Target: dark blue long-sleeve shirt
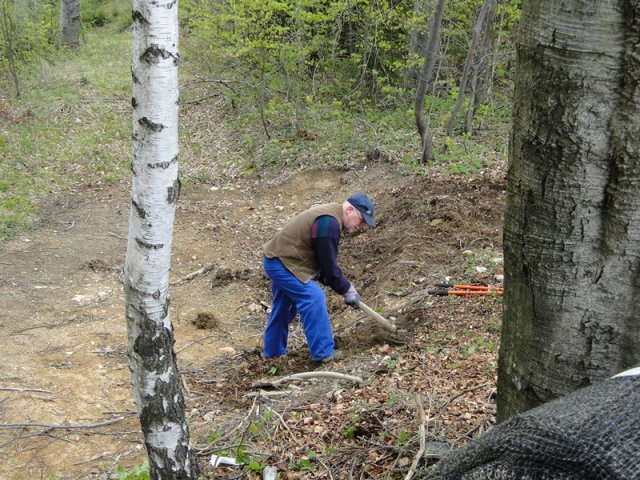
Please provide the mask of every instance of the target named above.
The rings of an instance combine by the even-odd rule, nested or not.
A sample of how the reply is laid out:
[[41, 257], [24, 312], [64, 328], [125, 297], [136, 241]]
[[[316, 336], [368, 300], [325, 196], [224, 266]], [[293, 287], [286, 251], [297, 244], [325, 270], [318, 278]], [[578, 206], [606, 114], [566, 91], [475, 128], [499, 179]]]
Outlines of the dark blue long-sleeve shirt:
[[337, 258], [341, 231], [339, 222], [336, 218], [330, 215], [322, 215], [317, 218], [312, 226], [311, 237], [317, 260], [321, 271], [318, 277], [319, 281], [333, 289], [337, 294], [344, 294], [350, 288], [350, 283], [346, 278], [337, 262]]

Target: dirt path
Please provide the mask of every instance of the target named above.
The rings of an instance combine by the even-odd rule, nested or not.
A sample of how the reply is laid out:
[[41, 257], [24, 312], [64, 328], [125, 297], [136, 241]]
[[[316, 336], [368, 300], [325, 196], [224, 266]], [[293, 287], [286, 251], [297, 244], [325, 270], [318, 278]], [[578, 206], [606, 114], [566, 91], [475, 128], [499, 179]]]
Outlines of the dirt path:
[[[108, 478], [117, 465], [141, 464], [145, 459], [132, 399], [126, 352], [126, 334], [120, 274], [125, 254], [129, 212], [128, 185], [115, 185], [102, 189], [85, 189], [50, 205], [44, 225], [0, 246], [0, 333], [5, 341], [0, 353], [0, 423], [14, 427], [0, 429], [0, 478], [13, 479], [47, 478], [55, 474], [59, 479]], [[271, 294], [260, 269], [260, 245], [295, 213], [314, 203], [344, 199], [354, 191], [367, 191], [379, 202], [378, 230], [345, 239], [343, 267], [372, 305], [381, 306], [408, 322], [407, 295], [452, 273], [451, 264], [460, 263], [462, 249], [499, 248], [502, 186], [494, 183], [474, 184], [408, 177], [389, 165], [379, 163], [359, 172], [307, 171], [284, 180], [272, 179], [249, 180], [223, 185], [184, 185], [176, 216], [172, 265], [172, 317], [180, 366], [189, 381], [204, 372], [212, 378], [220, 376], [211, 363], [258, 348]], [[194, 434], [205, 435], [218, 412], [194, 392], [187, 397]], [[339, 338], [346, 350], [356, 358], [380, 343], [370, 328]], [[338, 328], [363, 321], [330, 296], [333, 324]], [[209, 272], [185, 283], [180, 280], [206, 266]], [[293, 333], [292, 340], [304, 357], [304, 341]], [[23, 430], [14, 424], [39, 423], [43, 425]], [[257, 373], [238, 370], [238, 375], [249, 377]], [[87, 427], [104, 421], [114, 421], [111, 425]], [[234, 386], [218, 385], [223, 393]], [[60, 429], [61, 425], [75, 425], [74, 429]]]

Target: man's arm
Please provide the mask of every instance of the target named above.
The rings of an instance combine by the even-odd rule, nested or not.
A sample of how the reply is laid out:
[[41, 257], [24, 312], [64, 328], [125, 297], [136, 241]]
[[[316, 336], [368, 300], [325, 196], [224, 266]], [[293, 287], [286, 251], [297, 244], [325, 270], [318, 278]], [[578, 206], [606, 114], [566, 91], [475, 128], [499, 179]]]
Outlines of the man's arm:
[[331, 288], [337, 293], [343, 295], [348, 291], [351, 285], [344, 275], [337, 262], [337, 258], [340, 238], [340, 226], [337, 219], [329, 215], [324, 215], [317, 218], [312, 227], [311, 236], [318, 263], [320, 267], [320, 281]]

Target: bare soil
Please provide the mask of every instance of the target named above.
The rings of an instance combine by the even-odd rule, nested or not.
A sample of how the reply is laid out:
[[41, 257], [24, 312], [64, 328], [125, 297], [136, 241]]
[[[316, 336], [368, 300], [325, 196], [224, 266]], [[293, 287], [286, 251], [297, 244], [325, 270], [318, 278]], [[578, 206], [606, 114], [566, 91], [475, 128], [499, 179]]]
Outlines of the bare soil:
[[[473, 177], [407, 175], [396, 164], [371, 162], [355, 171], [306, 170], [284, 177], [266, 173], [249, 178], [217, 179], [215, 184], [184, 184], [175, 220], [172, 262], [171, 317], [175, 327], [175, 349], [184, 379], [192, 442], [199, 454], [203, 478], [261, 478], [247, 469], [209, 466], [213, 453], [235, 456], [234, 444], [243, 443], [254, 460], [277, 467], [283, 478], [404, 478], [419, 448], [418, 427], [424, 421], [428, 440], [459, 446], [493, 425], [495, 409], [493, 398], [501, 301], [494, 297], [434, 297], [427, 291], [446, 277], [495, 285], [498, 267], [484, 273], [469, 269], [469, 255], [500, 251], [504, 183], [499, 171]], [[128, 184], [89, 184], [51, 202], [39, 227], [0, 245], [0, 332], [5, 343], [0, 351], [0, 479], [55, 479], [116, 478], [116, 467], [143, 464], [145, 453], [132, 399], [127, 357], [121, 270], [125, 258], [129, 208]], [[314, 203], [341, 201], [354, 192], [365, 191], [376, 200], [378, 228], [343, 238], [339, 262], [368, 305], [397, 320], [399, 332], [390, 336], [359, 311], [345, 307], [340, 296], [327, 291], [337, 343], [345, 358], [321, 367], [311, 362], [299, 324], [293, 324], [288, 358], [272, 363], [260, 356], [261, 338], [271, 300], [269, 284], [260, 267], [260, 246], [292, 216]], [[272, 382], [288, 374], [321, 370], [360, 376], [364, 383], [318, 378], [284, 386], [285, 396], [258, 395], [257, 381]], [[422, 458], [416, 467], [427, 466]]]

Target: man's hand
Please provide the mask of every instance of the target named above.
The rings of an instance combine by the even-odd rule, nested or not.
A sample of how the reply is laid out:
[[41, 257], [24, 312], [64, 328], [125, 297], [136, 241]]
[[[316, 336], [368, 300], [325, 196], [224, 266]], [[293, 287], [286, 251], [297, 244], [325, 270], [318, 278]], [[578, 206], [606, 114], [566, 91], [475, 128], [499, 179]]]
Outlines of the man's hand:
[[344, 302], [348, 305], [354, 308], [359, 308], [360, 296], [353, 285], [351, 284], [348, 291], [344, 295]]

